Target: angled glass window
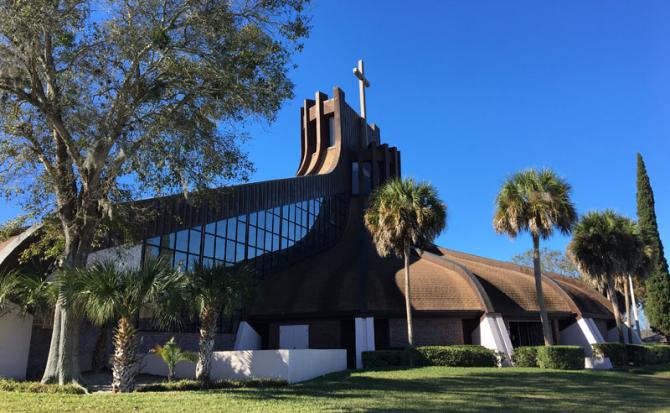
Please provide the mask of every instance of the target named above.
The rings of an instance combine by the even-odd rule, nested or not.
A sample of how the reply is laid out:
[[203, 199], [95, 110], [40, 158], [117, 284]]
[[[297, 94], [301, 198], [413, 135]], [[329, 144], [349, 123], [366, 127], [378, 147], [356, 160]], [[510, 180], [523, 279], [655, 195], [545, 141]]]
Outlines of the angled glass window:
[[175, 249], [180, 251], [184, 251], [184, 252], [188, 251], [188, 237], [189, 231], [187, 230], [182, 230], [177, 232], [176, 237], [176, 245]]

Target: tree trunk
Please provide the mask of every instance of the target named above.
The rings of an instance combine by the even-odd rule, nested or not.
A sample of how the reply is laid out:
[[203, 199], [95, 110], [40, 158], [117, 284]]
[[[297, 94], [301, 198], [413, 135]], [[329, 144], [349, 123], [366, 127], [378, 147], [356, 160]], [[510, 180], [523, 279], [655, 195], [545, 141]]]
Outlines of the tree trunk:
[[201, 311], [200, 318], [201, 325], [199, 333], [199, 347], [198, 360], [196, 366], [196, 379], [204, 383], [209, 382], [210, 378], [211, 362], [213, 352], [215, 337], [216, 326], [218, 318], [218, 311], [213, 308], [205, 306]]
[[[79, 360], [79, 338], [81, 321], [80, 317], [72, 312], [63, 295], [60, 293], [55, 308], [52, 335], [47, 363], [42, 379], [42, 383], [56, 383], [63, 384], [82, 381]], [[73, 252], [75, 248], [72, 236], [66, 236], [65, 252], [66, 256], [64, 266], [80, 267], [84, 265], [88, 252], [80, 253]]]
[[608, 275], [607, 280], [608, 295], [610, 296], [610, 300], [612, 305], [612, 309], [615, 317], [618, 335], [620, 343], [624, 343], [624, 335], [622, 325], [622, 321], [621, 314], [617, 297], [614, 288], [614, 281], [610, 275]]
[[405, 286], [405, 302], [406, 308], [407, 330], [408, 344], [410, 347], [414, 345], [413, 332], [412, 311], [411, 307], [410, 292], [410, 271], [409, 267], [410, 255], [410, 247], [411, 246], [407, 245], [404, 250], [404, 262], [405, 278], [404, 282]]
[[135, 380], [139, 364], [136, 354], [137, 348], [137, 334], [134, 324], [126, 317], [122, 317], [118, 323], [114, 338], [114, 353], [112, 359], [112, 372], [113, 376], [112, 387], [113, 392], [120, 392], [124, 393], [133, 391], [135, 387]]
[[537, 302], [540, 312], [540, 316], [542, 327], [545, 345], [553, 345], [553, 340], [550, 321], [548, 315], [544, 299], [542, 284], [541, 267], [540, 255], [539, 236], [535, 235], [532, 235], [533, 241], [533, 259], [534, 273]]
[[628, 343], [632, 344], [633, 340], [632, 331], [632, 321], [631, 306], [629, 292], [629, 288], [627, 280], [624, 276], [621, 279], [624, 286], [625, 303], [626, 323], [625, 322], [627, 333]]

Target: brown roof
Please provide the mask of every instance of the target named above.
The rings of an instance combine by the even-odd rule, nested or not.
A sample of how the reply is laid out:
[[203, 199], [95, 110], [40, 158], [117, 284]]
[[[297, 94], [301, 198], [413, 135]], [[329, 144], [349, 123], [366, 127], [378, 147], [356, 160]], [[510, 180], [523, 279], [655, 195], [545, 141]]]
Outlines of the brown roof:
[[[462, 264], [476, 276], [484, 287], [496, 311], [508, 315], [521, 315], [525, 312], [539, 312], [535, 290], [533, 270], [527, 267], [446, 249], [438, 248], [444, 257]], [[543, 274], [543, 289], [546, 306], [549, 312], [562, 313], [573, 313], [590, 317], [607, 318], [612, 318], [607, 301], [603, 296], [579, 280], [551, 273]]]

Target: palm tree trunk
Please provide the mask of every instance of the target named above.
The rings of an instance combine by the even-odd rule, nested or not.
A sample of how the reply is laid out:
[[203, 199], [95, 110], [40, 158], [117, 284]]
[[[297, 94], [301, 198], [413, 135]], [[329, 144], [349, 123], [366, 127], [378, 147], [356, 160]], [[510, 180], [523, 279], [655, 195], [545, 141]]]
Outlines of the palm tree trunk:
[[112, 371], [113, 376], [112, 389], [115, 392], [120, 392], [124, 393], [133, 391], [135, 387], [135, 379], [139, 365], [136, 355], [137, 347], [137, 332], [132, 322], [126, 317], [122, 317], [118, 323], [114, 338], [114, 353], [112, 359], [113, 366]]
[[218, 312], [216, 309], [209, 307], [203, 307], [200, 316], [201, 320], [198, 360], [196, 366], [196, 379], [202, 382], [209, 382], [210, 379], [211, 363], [214, 345], [216, 325], [218, 318]]
[[553, 345], [553, 338], [549, 319], [544, 298], [542, 284], [540, 255], [539, 236], [532, 234], [533, 242], [533, 259], [534, 273], [537, 302], [540, 311], [540, 315], [545, 345]]
[[410, 271], [409, 267], [410, 253], [410, 246], [406, 245], [404, 249], [404, 257], [405, 283], [405, 302], [406, 308], [407, 330], [408, 344], [410, 347], [414, 345], [413, 332], [413, 327], [411, 306], [410, 297]]
[[628, 343], [632, 344], [633, 340], [632, 331], [632, 322], [631, 307], [629, 291], [629, 286], [626, 277], [621, 277], [621, 281], [624, 285], [625, 305], [627, 334], [628, 338]]
[[611, 276], [608, 275], [607, 280], [608, 295], [609, 295], [612, 306], [612, 308], [615, 318], [619, 340], [620, 343], [624, 343], [624, 335], [622, 325], [622, 319], [618, 301], [616, 294], [614, 290], [614, 281]]

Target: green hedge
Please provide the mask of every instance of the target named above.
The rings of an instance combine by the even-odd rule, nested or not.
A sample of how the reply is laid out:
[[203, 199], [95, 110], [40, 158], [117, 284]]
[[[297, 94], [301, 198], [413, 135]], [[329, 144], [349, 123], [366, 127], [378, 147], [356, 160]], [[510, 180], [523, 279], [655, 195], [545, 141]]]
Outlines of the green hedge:
[[580, 370], [585, 368], [585, 355], [584, 348], [580, 346], [575, 346], [556, 345], [552, 346], [545, 346], [537, 347], [537, 364], [539, 368], [569, 370]]
[[657, 344], [655, 345], [643, 345], [612, 343], [603, 343], [599, 344], [593, 344], [594, 355], [601, 357], [608, 357], [615, 367], [641, 366], [666, 363], [670, 362], [670, 346]]
[[375, 368], [397, 366], [408, 366], [411, 356], [415, 366], [441, 366], [464, 367], [493, 367], [497, 365], [496, 357], [494, 352], [481, 346], [469, 345], [463, 345], [461, 346], [425, 346], [404, 350], [383, 350], [363, 352], [362, 355], [363, 366], [366, 368]]
[[375, 368], [395, 366], [408, 366], [408, 355], [406, 351], [402, 350], [377, 350], [375, 351], [367, 351], [362, 353], [362, 360], [364, 368]]
[[537, 358], [537, 346], [526, 346], [522, 347], [514, 348], [514, 353], [512, 359], [514, 366], [519, 367], [538, 367]]
[[497, 361], [494, 351], [481, 346], [471, 345], [464, 345], [462, 346], [425, 346], [416, 348], [417, 357], [415, 359], [417, 365], [440, 366], [463, 367], [496, 367]]

